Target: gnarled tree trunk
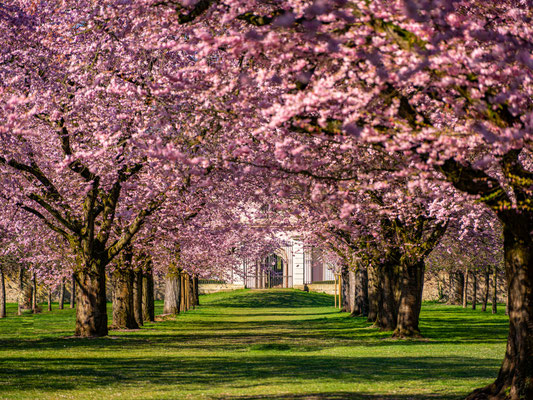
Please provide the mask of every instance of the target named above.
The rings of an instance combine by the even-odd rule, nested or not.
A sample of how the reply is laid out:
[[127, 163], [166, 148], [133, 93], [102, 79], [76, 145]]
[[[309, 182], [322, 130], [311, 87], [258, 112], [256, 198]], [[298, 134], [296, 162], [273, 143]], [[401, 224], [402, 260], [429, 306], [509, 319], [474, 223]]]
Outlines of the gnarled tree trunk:
[[423, 260], [415, 263], [414, 265], [406, 264], [402, 266], [401, 289], [401, 293], [398, 311], [397, 325], [393, 337], [416, 337], [420, 336], [419, 321], [419, 317], [421, 309], [424, 280], [425, 265]]
[[47, 303], [48, 307], [48, 311], [52, 311], [52, 291], [50, 287], [48, 290]]
[[81, 271], [75, 273], [75, 279], [77, 288], [76, 293], [76, 318], [75, 335], [83, 337], [106, 336], [108, 333], [107, 321], [105, 275], [104, 270], [105, 266], [95, 260], [92, 268]]
[[487, 387], [476, 391], [470, 395], [467, 399], [508, 399], [512, 400], [533, 399], [533, 240], [531, 233], [533, 226], [533, 215], [524, 215], [512, 210], [502, 212], [500, 217], [504, 226], [504, 252], [509, 301], [509, 333], [506, 352], [503, 363], [496, 381]]

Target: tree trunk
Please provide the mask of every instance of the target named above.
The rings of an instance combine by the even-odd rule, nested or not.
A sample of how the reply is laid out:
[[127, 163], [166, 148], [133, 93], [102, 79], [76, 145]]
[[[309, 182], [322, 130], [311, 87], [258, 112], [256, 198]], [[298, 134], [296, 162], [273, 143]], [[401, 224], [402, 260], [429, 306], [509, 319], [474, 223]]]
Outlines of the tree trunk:
[[360, 267], [354, 272], [354, 306], [352, 311], [352, 315], [356, 315], [365, 316], [369, 314], [369, 296], [368, 275], [367, 270]]
[[195, 299], [194, 286], [194, 279], [192, 275], [189, 276], [190, 296], [189, 294], [190, 300], [190, 308], [195, 309], [196, 303]]
[[467, 307], [468, 303], [468, 286], [469, 276], [469, 272], [468, 268], [465, 269], [464, 278], [464, 286], [463, 290], [464, 290], [462, 299], [463, 299], [462, 307], [465, 308]]
[[59, 303], [59, 309], [64, 309], [64, 305], [65, 289], [65, 282], [64, 278], [62, 278], [60, 284]]
[[165, 288], [164, 307], [163, 314], [178, 314], [180, 311], [181, 301], [181, 274], [178, 272], [170, 272], [166, 274], [165, 283]]
[[507, 399], [512, 400], [533, 399], [533, 241], [531, 235], [533, 224], [533, 216], [512, 210], [502, 211], [500, 216], [503, 223], [504, 237], [504, 253], [509, 301], [509, 333], [506, 352], [503, 363], [496, 381], [490, 385], [471, 394], [467, 399]]
[[76, 280], [75, 273], [73, 273], [71, 279], [71, 293], [70, 304], [70, 308], [73, 309], [75, 305], [76, 291]]
[[485, 270], [485, 284], [483, 298], [482, 311], [485, 312], [487, 308], [488, 301], [490, 290], [490, 273], [488, 269], [486, 272]]
[[454, 290], [453, 294], [450, 299], [450, 303], [456, 305], [461, 305], [463, 302], [464, 290], [465, 282], [464, 275], [461, 271], [457, 271], [452, 274], [454, 282]]
[[424, 280], [425, 266], [424, 261], [422, 260], [413, 265], [407, 264], [402, 266], [401, 294], [399, 304], [397, 324], [393, 337], [420, 337], [419, 318], [421, 309]]
[[4, 272], [3, 268], [0, 268], [0, 318], [5, 318], [6, 316], [6, 298], [5, 279]]
[[355, 316], [359, 314], [356, 313], [355, 304], [355, 295], [356, 297], [355, 288], [355, 284], [356, 286], [355, 279], [356, 281], [355, 271], [351, 268], [350, 267], [349, 274], [349, 304], [350, 312], [351, 316]]
[[154, 287], [153, 274], [151, 266], [148, 266], [146, 270], [143, 274], [143, 288], [142, 292], [143, 296], [142, 302], [143, 316], [143, 320], [153, 322], [155, 319], [155, 310]]
[[48, 294], [47, 299], [48, 311], [52, 311], [52, 291], [50, 287], [48, 290]]
[[133, 284], [134, 277], [133, 272], [130, 268], [116, 268], [112, 275], [113, 297], [113, 329], [136, 329], [139, 327], [136, 321], [134, 313]]
[[185, 312], [188, 310], [187, 305], [187, 286], [184, 272], [180, 272], [180, 285], [181, 289], [180, 294], [180, 312]]
[[368, 315], [368, 321], [373, 323], [376, 321], [379, 307], [380, 299], [379, 295], [380, 291], [379, 287], [380, 285], [377, 275], [375, 266], [367, 266], [368, 282], [368, 302], [369, 306]]
[[143, 272], [141, 268], [136, 269], [138, 270], [133, 271], [134, 280], [133, 287], [133, 307], [134, 315], [136, 322], [138, 326], [143, 326], [143, 309], [142, 305], [143, 301]]
[[349, 273], [348, 266], [343, 266], [340, 277], [341, 281], [341, 291], [340, 295], [341, 299], [341, 311], [346, 312], [350, 312], [350, 288]]
[[194, 286], [194, 290], [195, 296], [194, 295], [195, 301], [194, 305], [198, 306], [200, 305], [199, 298], [199, 280], [197, 275], [195, 275], [193, 279]]
[[18, 303], [18, 309], [17, 314], [22, 316], [22, 310], [26, 310], [31, 309], [32, 305], [32, 300], [33, 296], [32, 289], [32, 285], [25, 280], [25, 270], [23, 267], [19, 267], [18, 288], [19, 288]]
[[498, 274], [497, 267], [494, 267], [493, 282], [493, 288], [492, 307], [492, 314], [496, 314], [497, 312], [497, 276]]
[[472, 272], [472, 285], [473, 289], [472, 296], [472, 310], [474, 310], [476, 309], [477, 301], [477, 276], [475, 272], [476, 271]]
[[390, 263], [386, 263], [378, 267], [378, 278], [380, 281], [380, 293], [381, 297], [380, 302], [380, 306], [378, 310], [378, 315], [376, 319], [376, 326], [385, 331], [393, 331], [396, 329], [398, 312], [397, 301], [397, 288], [399, 281], [398, 271], [399, 267]]
[[96, 260], [90, 260], [89, 265], [93, 268], [80, 269], [75, 274], [76, 300], [76, 319], [75, 336], [86, 337], [105, 336], [109, 333], [107, 324], [108, 320], [106, 307], [105, 264]]
[[37, 290], [36, 277], [36, 273], [34, 272], [32, 276], [32, 294], [33, 292], [32, 301], [32, 310], [34, 313], [38, 312], [37, 305]]

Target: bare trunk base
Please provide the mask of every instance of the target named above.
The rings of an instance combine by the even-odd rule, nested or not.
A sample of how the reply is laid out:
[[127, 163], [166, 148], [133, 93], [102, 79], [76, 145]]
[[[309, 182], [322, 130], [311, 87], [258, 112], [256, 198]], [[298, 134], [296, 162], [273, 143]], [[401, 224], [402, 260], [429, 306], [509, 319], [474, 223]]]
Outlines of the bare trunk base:
[[181, 284], [181, 278], [179, 273], [169, 272], [165, 279], [165, 288], [164, 307], [163, 314], [177, 314], [180, 312]]
[[98, 273], [77, 272], [76, 277], [76, 282], [78, 287], [77, 294], [75, 335], [83, 337], [96, 337], [108, 335], [106, 302], [105, 275], [103, 268], [100, 268]]

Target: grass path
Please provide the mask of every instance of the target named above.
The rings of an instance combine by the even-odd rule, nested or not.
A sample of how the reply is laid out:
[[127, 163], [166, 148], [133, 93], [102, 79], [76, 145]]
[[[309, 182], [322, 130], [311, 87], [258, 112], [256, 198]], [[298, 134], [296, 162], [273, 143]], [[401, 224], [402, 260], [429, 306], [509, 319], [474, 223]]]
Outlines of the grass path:
[[419, 341], [400, 341], [388, 339], [389, 334], [376, 331], [363, 318], [352, 318], [333, 309], [331, 296], [290, 290], [240, 291], [201, 296], [202, 306], [193, 311], [146, 326], [141, 330], [125, 332], [112, 331], [108, 339], [68, 339], [73, 330], [74, 315], [72, 310], [61, 310], [0, 320], [0, 399], [265, 399], [399, 399], [457, 399], [494, 379], [504, 354], [508, 319], [502, 313], [495, 315], [445, 305], [425, 304], [422, 313], [422, 329], [426, 339]]

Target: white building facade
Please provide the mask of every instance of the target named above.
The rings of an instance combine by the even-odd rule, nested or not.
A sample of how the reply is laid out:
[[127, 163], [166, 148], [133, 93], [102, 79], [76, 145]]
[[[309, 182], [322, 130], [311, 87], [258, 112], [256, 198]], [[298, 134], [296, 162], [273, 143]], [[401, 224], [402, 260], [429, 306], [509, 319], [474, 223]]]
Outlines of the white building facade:
[[247, 288], [255, 289], [270, 288], [302, 288], [307, 284], [334, 280], [334, 273], [323, 259], [321, 250], [313, 247], [304, 246], [302, 242], [294, 239], [286, 240], [285, 245], [277, 249], [272, 253], [263, 259], [246, 261], [234, 270], [231, 277], [232, 284], [241, 285]]

